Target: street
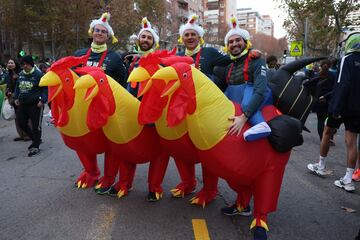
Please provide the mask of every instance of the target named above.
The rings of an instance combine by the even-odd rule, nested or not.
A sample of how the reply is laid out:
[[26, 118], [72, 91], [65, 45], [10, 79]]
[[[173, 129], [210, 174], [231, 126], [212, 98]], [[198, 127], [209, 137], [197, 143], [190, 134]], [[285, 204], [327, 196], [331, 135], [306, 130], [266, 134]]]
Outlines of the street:
[[[242, 240], [252, 239], [252, 232], [248, 229], [253, 218], [238, 216], [230, 217], [220, 214], [220, 208], [227, 204], [232, 204], [236, 196], [222, 179], [219, 185], [219, 193], [215, 201], [204, 208], [188, 204], [193, 194], [181, 199], [172, 198], [169, 190], [178, 183], [179, 177], [174, 163], [171, 159], [163, 185], [165, 193], [162, 200], [155, 203], [146, 202], [147, 188], [147, 164], [141, 165], [137, 168], [133, 189], [126, 197], [119, 199], [114, 197], [97, 195], [92, 189], [78, 189], [73, 186], [76, 179], [81, 170], [81, 165], [74, 151], [66, 147], [54, 126], [46, 126], [44, 116], [41, 153], [33, 157], [27, 157], [27, 147], [31, 142], [13, 142], [16, 135], [14, 121], [0, 120], [0, 240], [39, 240], [61, 240], [65, 239], [78, 240], [112, 239], [141, 240], [183, 239]], [[277, 211], [269, 215], [268, 221], [270, 229], [268, 236], [271, 240], [353, 240], [360, 228], [360, 183], [355, 183], [357, 190], [353, 193], [348, 193], [334, 186], [333, 182], [344, 175], [346, 167], [346, 154], [344, 142], [344, 127], [340, 128], [335, 137], [336, 146], [331, 147], [328, 159], [328, 169], [333, 171], [331, 175], [325, 178], [321, 178], [310, 173], [305, 166], [309, 163], [318, 161], [319, 149], [319, 141], [316, 130], [316, 116], [311, 113], [306, 124], [312, 133], [303, 132], [304, 144], [294, 149], [286, 169]], [[191, 223], [195, 219], [203, 219], [206, 224], [209, 238], [198, 238], [194, 233], [195, 226]], [[201, 187], [201, 167], [197, 166], [198, 191]], [[342, 207], [357, 210], [351, 214]], [[102, 170], [102, 155], [99, 161]]]

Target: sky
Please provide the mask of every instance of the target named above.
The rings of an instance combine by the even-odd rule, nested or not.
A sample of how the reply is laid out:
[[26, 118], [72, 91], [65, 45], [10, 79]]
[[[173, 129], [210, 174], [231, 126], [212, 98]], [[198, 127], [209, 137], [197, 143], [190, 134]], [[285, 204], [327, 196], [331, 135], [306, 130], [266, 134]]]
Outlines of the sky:
[[287, 32], [283, 29], [282, 24], [284, 17], [280, 17], [285, 14], [278, 8], [276, 7], [278, 3], [272, 0], [237, 0], [237, 8], [245, 8], [250, 7], [254, 10], [256, 10], [262, 15], [270, 15], [274, 23], [274, 35], [276, 38], [280, 38], [285, 36]]

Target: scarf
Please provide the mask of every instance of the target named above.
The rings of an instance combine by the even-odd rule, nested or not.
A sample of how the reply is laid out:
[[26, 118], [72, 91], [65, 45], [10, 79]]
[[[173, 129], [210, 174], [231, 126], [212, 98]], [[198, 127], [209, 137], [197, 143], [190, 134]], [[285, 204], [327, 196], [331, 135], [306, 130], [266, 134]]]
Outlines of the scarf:
[[145, 56], [149, 54], [150, 53], [154, 52], [154, 49], [152, 48], [146, 51], [142, 51], [139, 47], [139, 51], [138, 49], [137, 52], [140, 56]]
[[95, 44], [97, 43], [92, 42], [91, 44], [91, 48], [92, 52], [99, 53], [101, 53], [107, 50], [107, 45], [106, 43], [101, 45]]
[[230, 59], [233, 60], [235, 60], [243, 56], [248, 53], [248, 49], [245, 49], [241, 54], [237, 56], [232, 56], [234, 55], [228, 54], [230, 55]]
[[190, 57], [199, 52], [201, 48], [201, 46], [199, 43], [198, 46], [193, 50], [191, 50], [185, 49], [185, 54], [186, 56], [190, 56]]
[[35, 71], [35, 67], [33, 67], [30, 72], [26, 72], [24, 69], [23, 72], [25, 75], [29, 75], [33, 73]]

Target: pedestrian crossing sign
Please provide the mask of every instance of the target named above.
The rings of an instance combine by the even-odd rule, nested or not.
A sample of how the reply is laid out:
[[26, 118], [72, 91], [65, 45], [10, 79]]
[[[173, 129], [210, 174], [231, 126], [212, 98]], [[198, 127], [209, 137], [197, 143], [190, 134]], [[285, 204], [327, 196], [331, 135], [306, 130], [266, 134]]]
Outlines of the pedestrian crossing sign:
[[302, 56], [303, 54], [303, 42], [301, 41], [294, 41], [292, 42], [291, 43], [290, 52], [290, 56], [295, 57]]

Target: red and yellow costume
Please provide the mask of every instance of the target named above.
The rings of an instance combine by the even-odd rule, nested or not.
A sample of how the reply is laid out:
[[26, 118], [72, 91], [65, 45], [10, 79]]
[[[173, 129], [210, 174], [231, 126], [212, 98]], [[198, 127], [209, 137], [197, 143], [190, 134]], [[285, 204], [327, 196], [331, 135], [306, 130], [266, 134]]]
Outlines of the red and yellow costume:
[[[94, 131], [101, 130], [105, 136], [109, 146], [110, 152], [114, 157], [119, 165], [119, 182], [113, 185], [119, 198], [127, 194], [132, 185], [134, 175], [137, 164], [150, 162], [148, 179], [149, 183], [149, 191], [156, 194], [157, 201], [162, 195], [163, 191], [161, 185], [166, 169], [168, 162], [169, 156], [159, 148], [159, 138], [154, 126], [145, 126], [138, 123], [137, 118], [140, 105], [139, 100], [134, 97], [113, 79], [105, 74], [101, 69], [94, 67], [85, 67], [75, 70], [84, 75], [79, 78], [74, 87], [78, 91], [86, 90], [86, 102], [90, 102], [87, 118], [87, 123], [90, 129]], [[118, 168], [114, 165], [107, 169], [111, 171], [108, 175], [115, 176]], [[101, 188], [107, 188], [111, 185], [101, 186]]]
[[54, 118], [54, 123], [61, 135], [65, 144], [76, 152], [84, 168], [84, 170], [76, 180], [76, 184], [78, 188], [82, 188], [93, 187], [98, 181], [100, 173], [97, 163], [96, 154], [105, 153], [105, 159], [106, 163], [110, 161], [109, 156], [109, 151], [106, 139], [100, 128], [94, 131], [89, 129], [86, 118], [89, 110], [89, 103], [84, 100], [86, 91], [74, 91], [73, 87], [79, 76], [69, 68], [83, 63], [84, 58], [70, 57], [66, 57], [53, 64], [49, 70], [42, 78], [40, 82], [40, 86], [48, 86], [48, 95], [49, 102], [52, 102], [52, 114]]
[[[224, 178], [238, 194], [238, 203], [243, 207], [248, 206], [252, 193], [254, 197], [254, 219], [252, 227], [257, 226], [267, 228], [267, 214], [276, 210], [283, 174], [291, 152], [279, 153], [274, 150], [266, 139], [253, 142], [244, 142], [241, 132], [238, 136], [227, 135], [228, 129], [231, 124], [228, 117], [241, 114], [240, 106], [232, 102], [200, 71], [186, 63], [177, 63], [159, 70], [152, 76], [152, 84], [156, 86], [164, 86], [161, 94], [168, 103], [161, 106], [158, 111], [167, 110], [166, 121], [170, 127], [186, 123], [189, 136], [198, 151], [198, 155], [203, 166], [214, 174]], [[267, 121], [273, 118], [279, 114], [273, 106], [266, 106], [262, 112]], [[250, 125], [246, 124], [242, 132], [248, 129]], [[159, 106], [157, 101], [152, 101], [153, 104]], [[147, 117], [143, 116], [143, 121], [147, 122]]]
[[[181, 183], [171, 190], [174, 197], [181, 197], [194, 191], [196, 186], [195, 171], [195, 164], [200, 162], [197, 156], [197, 151], [194, 145], [189, 138], [187, 123], [184, 121], [178, 125], [169, 127], [166, 118], [168, 109], [166, 106], [168, 102], [166, 98], [161, 98], [162, 89], [165, 87], [165, 83], [161, 81], [149, 81], [152, 75], [160, 68], [159, 64], [165, 62], [169, 63], [169, 56], [172, 63], [178, 60], [190, 63], [194, 61], [189, 57], [176, 57], [169, 52], [165, 51], [158, 51], [140, 59], [138, 68], [134, 69], [130, 76], [128, 81], [133, 82], [139, 82], [139, 95], [144, 94], [140, 105], [139, 118], [139, 122], [143, 124], [150, 123], [155, 123], [156, 129], [160, 137], [161, 147], [170, 155], [174, 158], [181, 179]], [[216, 197], [218, 177], [215, 176], [203, 166], [202, 168], [204, 188], [191, 199], [192, 203], [200, 205], [204, 207]]]

